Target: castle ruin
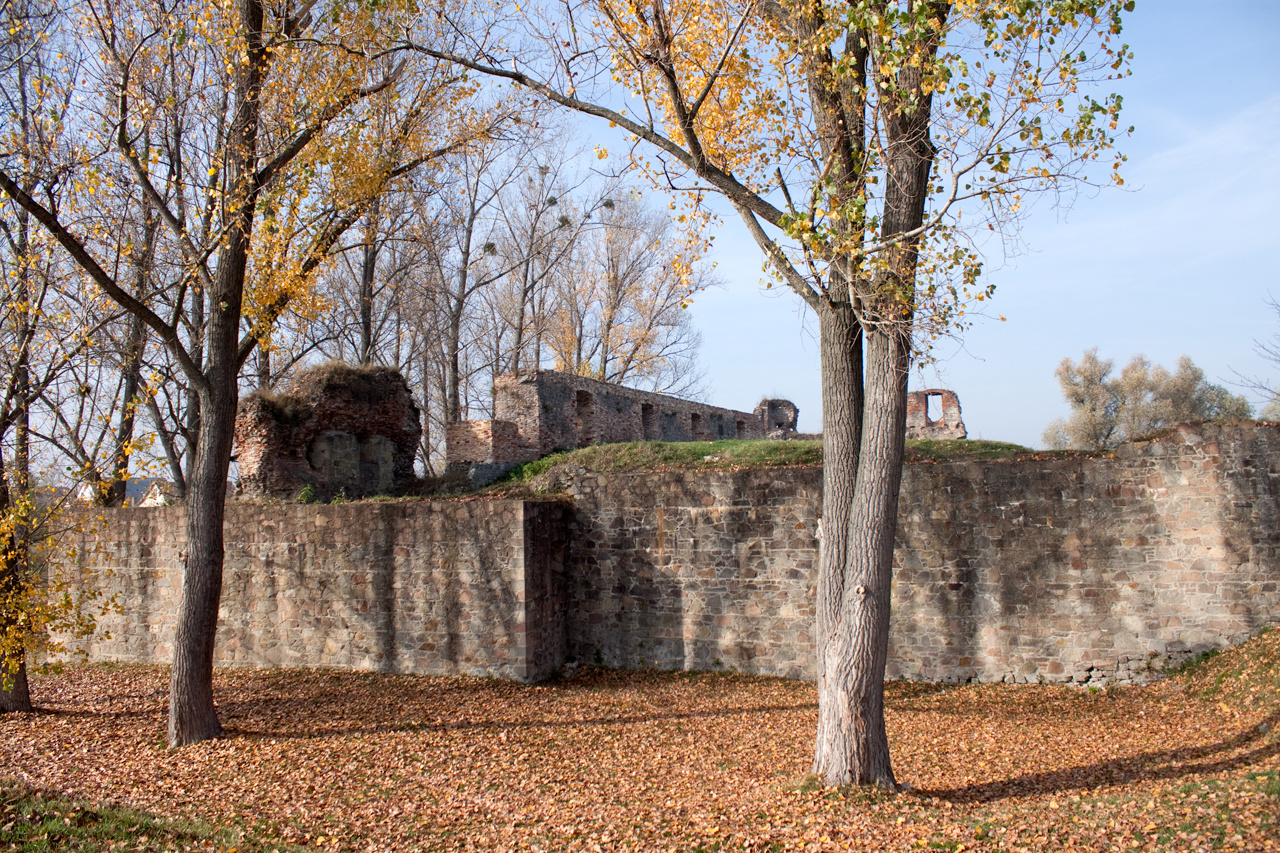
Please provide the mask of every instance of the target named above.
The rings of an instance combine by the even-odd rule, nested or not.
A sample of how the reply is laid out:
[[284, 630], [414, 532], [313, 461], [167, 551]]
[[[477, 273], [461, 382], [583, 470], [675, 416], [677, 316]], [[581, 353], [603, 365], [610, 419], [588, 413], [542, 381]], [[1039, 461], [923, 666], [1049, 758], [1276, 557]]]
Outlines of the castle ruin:
[[517, 464], [536, 459], [554, 451], [574, 449], [596, 444], [653, 440], [673, 442], [782, 437], [795, 431], [797, 408], [786, 400], [764, 400], [754, 413], [726, 409], [556, 371], [539, 370], [498, 377], [494, 386], [494, 419], [454, 423], [447, 426], [447, 460], [450, 473], [466, 475], [474, 484], [490, 481]]
[[[967, 432], [961, 416], [961, 410], [957, 395], [953, 391], [941, 389], [927, 389], [908, 393], [907, 412], [907, 439], [963, 439], [967, 437]], [[931, 398], [936, 399], [939, 408], [938, 417], [930, 418], [929, 403]]]
[[334, 362], [302, 370], [281, 393], [257, 391], [241, 400], [234, 429], [241, 495], [252, 497], [293, 498], [309, 486], [317, 498], [327, 500], [339, 494], [349, 498], [396, 494], [413, 478], [415, 457], [422, 430], [420, 413], [400, 372], [390, 367], [360, 367]]

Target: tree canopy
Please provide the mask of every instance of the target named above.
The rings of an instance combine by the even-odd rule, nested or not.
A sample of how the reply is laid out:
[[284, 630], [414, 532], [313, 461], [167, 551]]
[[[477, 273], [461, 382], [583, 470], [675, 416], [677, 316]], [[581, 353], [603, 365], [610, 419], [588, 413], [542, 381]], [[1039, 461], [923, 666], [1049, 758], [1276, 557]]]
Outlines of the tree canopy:
[[1064, 395], [1072, 410], [1069, 418], [1052, 421], [1044, 430], [1043, 441], [1049, 449], [1103, 450], [1138, 439], [1182, 422], [1251, 417], [1252, 408], [1246, 399], [1206, 380], [1203, 371], [1186, 355], [1180, 356], [1174, 373], [1151, 363], [1142, 355], [1135, 356], [1117, 376], [1113, 376], [1113, 361], [1099, 358], [1095, 347], [1085, 352], [1078, 363], [1065, 358], [1055, 372]]

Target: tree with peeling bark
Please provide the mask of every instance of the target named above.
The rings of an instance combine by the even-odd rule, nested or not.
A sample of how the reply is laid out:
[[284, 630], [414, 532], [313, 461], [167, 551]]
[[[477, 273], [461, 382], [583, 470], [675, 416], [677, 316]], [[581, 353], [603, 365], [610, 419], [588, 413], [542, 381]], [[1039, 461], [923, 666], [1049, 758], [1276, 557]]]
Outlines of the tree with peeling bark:
[[633, 136], [632, 161], [660, 184], [698, 199], [717, 192], [732, 206], [779, 278], [813, 309], [820, 331], [825, 471], [816, 625], [819, 716], [812, 771], [829, 785], [874, 784], [896, 789], [883, 713], [894, 539], [904, 446], [908, 369], [934, 336], [963, 325], [968, 301], [987, 299], [992, 289], [980, 285], [977, 233], [1007, 234], [1031, 195], [1119, 181], [1115, 142], [1121, 98], [1088, 94], [1091, 85], [1126, 73], [1127, 48], [1115, 41], [1132, 0], [657, 0], [564, 0], [518, 7], [509, 19], [480, 32], [461, 19], [453, 24], [473, 40], [466, 53], [412, 41], [405, 46], [524, 87], [561, 106], [605, 120]]
[[[421, 31], [415, 3], [346, 4], [238, 2], [87, 0], [67, 6], [64, 27], [79, 27], [94, 56], [99, 99], [86, 99], [86, 112], [62, 116], [68, 132], [80, 133], [73, 203], [55, 206], [27, 191], [15, 175], [13, 157], [0, 157], [0, 189], [45, 230], [105, 295], [141, 321], [174, 361], [195, 397], [190, 467], [186, 474], [187, 540], [171, 682], [168, 741], [172, 748], [217, 736], [222, 732], [213, 701], [212, 669], [222, 576], [225, 498], [241, 369], [281, 312], [308, 295], [315, 274], [329, 259], [332, 247], [384, 190], [423, 164], [457, 150], [486, 126], [464, 104], [474, 89], [455, 68], [408, 56], [390, 66], [378, 41], [385, 32]], [[136, 292], [120, 279], [104, 233], [84, 211], [109, 205], [160, 218], [169, 273], [146, 292]], [[365, 109], [383, 97], [397, 97], [411, 106], [373, 152], [365, 148]], [[117, 181], [103, 158], [124, 164], [123, 176]]]

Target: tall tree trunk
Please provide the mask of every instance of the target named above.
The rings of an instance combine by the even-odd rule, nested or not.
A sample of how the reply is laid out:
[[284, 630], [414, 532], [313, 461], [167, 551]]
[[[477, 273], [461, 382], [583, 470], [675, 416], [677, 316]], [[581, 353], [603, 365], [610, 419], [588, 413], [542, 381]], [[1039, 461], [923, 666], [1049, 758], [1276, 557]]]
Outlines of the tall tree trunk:
[[[23, 308], [18, 312], [16, 333], [18, 348], [13, 386], [14, 428], [14, 461], [12, 473], [12, 492], [21, 504], [30, 493], [30, 384], [29, 361], [31, 350], [31, 305], [29, 239], [30, 218], [24, 211], [18, 215], [18, 258], [20, 273], [15, 295]], [[0, 520], [12, 514], [12, 525], [0, 540], [0, 602], [15, 603], [26, 578], [29, 531], [24, 510], [13, 511], [10, 485], [0, 456]], [[5, 653], [0, 649], [0, 712], [32, 710], [26, 671], [24, 640], [20, 635]], [[9, 624], [0, 624], [0, 629], [6, 633], [17, 626], [17, 614], [0, 611], [0, 618]]]
[[200, 418], [187, 499], [187, 551], [175, 641], [170, 690], [169, 747], [176, 747], [219, 736], [222, 732], [212, 697], [212, 670], [223, 573], [225, 496], [238, 398], [239, 336], [245, 277], [258, 189], [255, 171], [260, 94], [265, 64], [264, 10], [261, 0], [240, 0], [241, 31], [247, 43], [247, 60], [238, 69], [235, 85], [235, 116], [228, 130], [228, 184], [233, 213], [219, 257], [210, 298], [204, 386], [199, 393]]
[[[195, 461], [194, 441], [201, 428], [201, 401], [197, 390], [189, 384], [186, 395], [185, 421], [182, 431], [186, 443], [185, 470], [182, 478], [184, 483], [190, 483], [193, 476]], [[190, 306], [192, 337], [191, 352], [192, 360], [197, 364], [202, 364], [205, 356], [205, 336], [206, 294], [204, 288], [197, 283], [192, 283], [190, 299]], [[184, 488], [180, 496], [184, 501], [187, 493]]]
[[[819, 721], [813, 769], [828, 785], [874, 784], [896, 791], [884, 721], [883, 681], [887, 658], [891, 600], [892, 562], [905, 443], [906, 403], [911, 353], [918, 238], [910, 238], [888, 249], [884, 268], [871, 273], [875, 281], [855, 283], [862, 300], [866, 353], [862, 423], [855, 477], [850, 477], [844, 453], [835, 445], [848, 437], [843, 433], [824, 439], [824, 487], [840, 494], [824, 493], [824, 531], [819, 586]], [[929, 139], [930, 95], [913, 98], [895, 94], [887, 99], [885, 123], [888, 145], [882, 239], [910, 232], [922, 224], [935, 148]], [[827, 324], [823, 322], [824, 432], [831, 391], [842, 396], [828, 349]], [[884, 80], [886, 91], [918, 92], [920, 70], [908, 67], [891, 80]], [[828, 530], [836, 525], [846, 528], [844, 542], [834, 542]], [[933, 14], [945, 21], [947, 3], [931, 3]], [[930, 56], [937, 48], [936, 40], [928, 44]], [[829, 417], [847, 417], [842, 410]]]
[[[880, 327], [869, 333], [866, 342], [866, 381], [861, 447], [857, 462], [856, 489], [848, 505], [832, 509], [848, 514], [831, 520], [846, 527], [843, 576], [838, 591], [833, 586], [821, 598], [820, 613], [825, 622], [820, 638], [820, 716], [813, 771], [829, 785], [876, 784], [894, 791], [897, 786], [892, 769], [883, 712], [883, 678], [887, 656], [891, 593], [893, 549], [905, 438], [905, 420], [910, 341], [906, 330]], [[839, 547], [824, 531], [824, 563], [827, 550]], [[824, 518], [828, 515], [824, 494]]]
[[194, 451], [195, 461], [188, 484], [187, 513], [187, 547], [181, 600], [177, 622], [170, 690], [169, 745], [175, 747], [215, 737], [222, 733], [212, 698], [212, 671], [222, 582], [224, 550], [223, 527], [227, 478], [237, 400], [234, 380], [228, 386], [214, 380], [211, 393], [202, 396], [200, 430]]
[[142, 357], [145, 339], [145, 325], [140, 317], [134, 316], [130, 319], [129, 332], [124, 354], [124, 379], [122, 393], [123, 401], [116, 439], [116, 446], [110, 479], [104, 497], [105, 506], [118, 507], [123, 505], [127, 495], [128, 471], [137, 410], [141, 402], [138, 398], [141, 375]]
[[819, 715], [812, 772], [831, 784], [849, 784], [871, 770], [871, 765], [859, 766], [867, 750], [856, 743], [860, 734], [854, 730], [854, 716], [859, 713], [861, 698], [853, 689], [847, 648], [850, 631], [866, 635], [874, 633], [874, 624], [850, 620], [847, 610], [850, 587], [859, 586], [852, 576], [849, 558], [851, 547], [851, 518], [855, 501], [862, 440], [864, 405], [862, 331], [848, 302], [828, 302], [819, 311], [823, 412], [824, 472], [823, 508], [816, 607], [816, 630]]

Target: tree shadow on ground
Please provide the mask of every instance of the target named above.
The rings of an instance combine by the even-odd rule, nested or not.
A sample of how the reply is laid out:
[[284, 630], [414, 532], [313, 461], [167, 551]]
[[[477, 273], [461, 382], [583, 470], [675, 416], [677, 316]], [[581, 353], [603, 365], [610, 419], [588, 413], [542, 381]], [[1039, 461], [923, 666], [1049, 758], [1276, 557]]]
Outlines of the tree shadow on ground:
[[1122, 785], [1146, 781], [1169, 780], [1200, 774], [1210, 774], [1240, 769], [1280, 756], [1280, 738], [1273, 738], [1268, 742], [1261, 742], [1268, 731], [1272, 731], [1280, 720], [1280, 710], [1259, 723], [1215, 743], [1154, 751], [1050, 771], [1031, 773], [995, 781], [952, 788], [917, 789], [917, 794], [959, 804], [987, 803], [1010, 798], [1089, 790], [1106, 785]]
[[[667, 721], [691, 720], [797, 711], [816, 712], [817, 703], [776, 704], [721, 708], [712, 710], [687, 712], [620, 714], [600, 713], [590, 716], [549, 719], [478, 719], [466, 713], [446, 718], [436, 713], [434, 721], [390, 720], [381, 724], [355, 723], [339, 719], [326, 724], [321, 717], [315, 716], [308, 722], [306, 730], [300, 730], [283, 714], [277, 725], [259, 728], [253, 725], [253, 717], [271, 705], [277, 705], [283, 710], [296, 709], [296, 703], [289, 699], [220, 704], [219, 711], [223, 718], [225, 736], [299, 740], [333, 737], [431, 731], [487, 731], [552, 729], [578, 727], [634, 725]], [[307, 710], [314, 715], [318, 712], [314, 705]]]

